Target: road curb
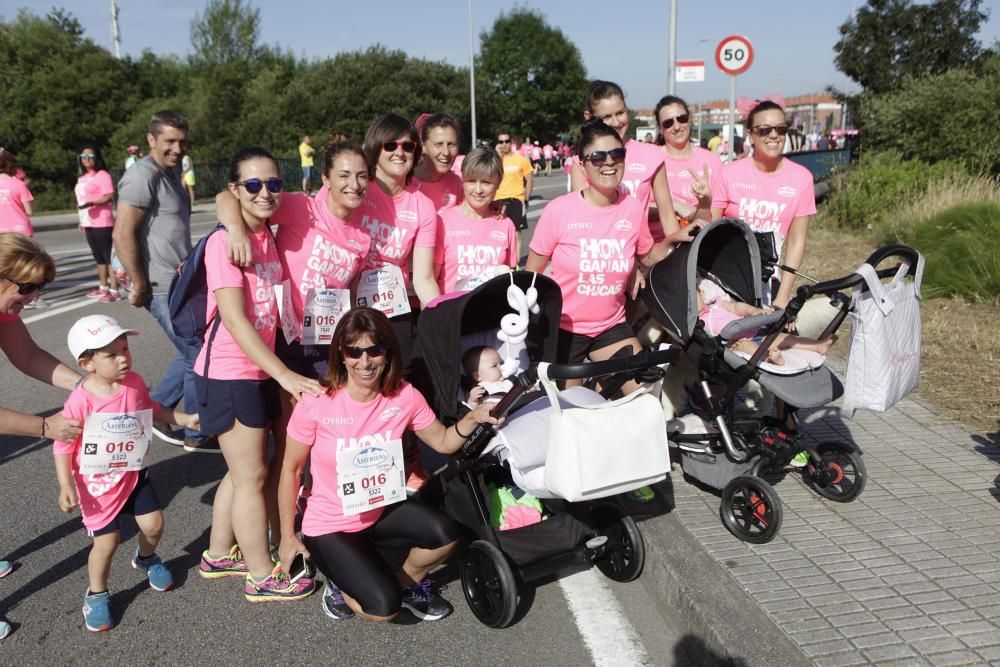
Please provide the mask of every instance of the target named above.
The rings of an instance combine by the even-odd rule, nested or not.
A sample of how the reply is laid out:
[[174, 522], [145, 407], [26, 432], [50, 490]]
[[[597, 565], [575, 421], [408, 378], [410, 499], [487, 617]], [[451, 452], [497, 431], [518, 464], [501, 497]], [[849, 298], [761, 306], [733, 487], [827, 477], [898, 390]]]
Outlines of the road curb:
[[[682, 642], [698, 654], [686, 656], [693, 664], [762, 665], [807, 666], [813, 664], [780, 628], [772, 622], [747, 593], [680, 522], [671, 512], [641, 523], [646, 553], [645, 569], [640, 579], [656, 602], [659, 611], [683, 637]], [[680, 471], [673, 473], [679, 480]]]
[[34, 225], [33, 228], [36, 235], [48, 232], [75, 229], [79, 226], [79, 222], [56, 222], [43, 225]]

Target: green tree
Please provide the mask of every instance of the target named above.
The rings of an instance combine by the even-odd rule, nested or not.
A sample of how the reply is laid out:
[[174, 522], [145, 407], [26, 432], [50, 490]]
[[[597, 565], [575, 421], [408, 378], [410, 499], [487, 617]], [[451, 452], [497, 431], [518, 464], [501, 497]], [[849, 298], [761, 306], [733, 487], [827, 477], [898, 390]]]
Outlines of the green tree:
[[191, 23], [191, 40], [195, 53], [191, 60], [197, 65], [208, 67], [218, 67], [230, 62], [250, 62], [256, 59], [259, 52], [260, 12], [243, 0], [209, 0], [204, 12], [196, 14]]
[[581, 102], [587, 83], [586, 72], [578, 49], [560, 30], [550, 27], [541, 14], [529, 9], [519, 8], [500, 16], [489, 31], [482, 32], [480, 53], [476, 61], [476, 88], [484, 137], [503, 130], [533, 137], [552, 137], [575, 127], [581, 120]]
[[975, 37], [989, 12], [981, 9], [982, 0], [937, 0], [924, 4], [914, 4], [907, 0], [868, 0], [867, 4], [859, 9], [854, 17], [840, 26], [840, 39], [834, 46], [836, 67], [868, 92], [880, 93], [896, 89], [907, 76], [917, 77], [942, 73], [954, 67], [974, 63], [982, 54], [982, 47]]

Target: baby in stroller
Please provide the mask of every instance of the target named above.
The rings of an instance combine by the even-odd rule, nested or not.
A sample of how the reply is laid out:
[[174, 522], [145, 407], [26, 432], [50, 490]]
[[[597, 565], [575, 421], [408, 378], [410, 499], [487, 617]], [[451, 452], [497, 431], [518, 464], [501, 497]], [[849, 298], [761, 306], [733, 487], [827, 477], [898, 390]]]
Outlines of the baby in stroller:
[[[772, 308], [760, 308], [735, 300], [719, 285], [704, 275], [698, 282], [697, 293], [699, 317], [704, 323], [706, 331], [715, 336], [722, 335], [727, 325], [745, 317], [770, 313]], [[821, 356], [825, 355], [838, 338], [832, 334], [821, 341], [788, 333], [780, 333], [776, 338], [764, 357], [767, 363], [779, 366], [786, 366], [786, 361], [781, 351], [795, 350], [811, 352]], [[728, 339], [727, 347], [741, 356], [748, 359], [756, 352], [762, 339], [752, 330], [746, 330], [737, 333]], [[790, 366], [800, 368], [819, 365], [823, 359], [803, 359], [802, 355], [796, 355]]]
[[496, 349], [488, 346], [475, 346], [470, 348], [463, 354], [462, 363], [462, 368], [468, 380], [477, 384], [469, 389], [467, 400], [468, 405], [473, 409], [493, 397], [499, 401], [498, 395], [506, 394], [513, 386], [512, 380], [503, 377], [501, 356]]

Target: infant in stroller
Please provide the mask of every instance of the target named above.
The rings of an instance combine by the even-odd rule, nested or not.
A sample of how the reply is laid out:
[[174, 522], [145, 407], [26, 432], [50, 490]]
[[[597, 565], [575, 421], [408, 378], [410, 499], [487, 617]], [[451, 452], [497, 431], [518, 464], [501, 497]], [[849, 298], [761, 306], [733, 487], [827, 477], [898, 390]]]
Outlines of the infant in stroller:
[[462, 358], [462, 366], [467, 382], [476, 384], [469, 389], [467, 399], [468, 405], [473, 409], [493, 397], [505, 394], [514, 386], [512, 380], [503, 377], [501, 356], [496, 349], [488, 346], [474, 346], [465, 351]]

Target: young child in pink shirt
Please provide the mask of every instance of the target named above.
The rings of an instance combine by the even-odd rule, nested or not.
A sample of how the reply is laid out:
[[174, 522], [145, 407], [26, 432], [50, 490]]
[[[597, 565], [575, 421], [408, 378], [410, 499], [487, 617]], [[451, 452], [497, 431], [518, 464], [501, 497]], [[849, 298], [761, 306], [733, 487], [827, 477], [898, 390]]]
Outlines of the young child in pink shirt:
[[173, 585], [172, 575], [154, 551], [163, 533], [163, 513], [145, 467], [153, 420], [173, 423], [193, 429], [199, 429], [199, 417], [166, 408], [152, 401], [142, 378], [131, 370], [132, 362], [127, 337], [139, 332], [124, 329], [112, 318], [102, 315], [91, 315], [78, 320], [68, 334], [68, 345], [79, 366], [90, 373], [69, 396], [63, 410], [65, 417], [84, 421], [84, 432], [74, 442], [54, 442], [55, 467], [59, 484], [58, 506], [67, 513], [78, 507], [93, 544], [88, 560], [89, 587], [84, 599], [83, 612], [87, 629], [93, 632], [109, 630], [114, 624], [107, 586], [112, 557], [120, 543], [119, 514], [132, 513], [139, 528], [138, 547], [131, 559], [132, 567], [146, 573], [151, 587], [159, 592], [169, 590]]

